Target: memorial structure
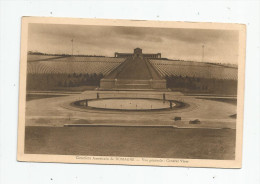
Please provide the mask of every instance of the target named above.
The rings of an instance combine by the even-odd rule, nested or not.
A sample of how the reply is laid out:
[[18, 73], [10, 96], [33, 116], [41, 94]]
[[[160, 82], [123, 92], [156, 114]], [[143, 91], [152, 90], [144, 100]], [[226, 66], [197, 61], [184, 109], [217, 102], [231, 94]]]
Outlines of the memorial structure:
[[134, 53], [121, 53], [115, 52], [115, 57], [125, 58], [130, 57], [134, 57], [134, 58], [138, 57], [143, 58], [161, 58], [161, 53], [153, 54], [144, 54], [142, 53], [142, 49], [140, 48], [135, 48], [134, 51]]
[[125, 61], [123, 62], [100, 81], [100, 88], [103, 89], [117, 90], [120, 89], [166, 89], [166, 80], [161, 77], [157, 70], [153, 67], [149, 61], [149, 59], [161, 58], [161, 53], [153, 54], [146, 54], [142, 53], [142, 49], [136, 48], [133, 53], [115, 53], [115, 57], [125, 58]]

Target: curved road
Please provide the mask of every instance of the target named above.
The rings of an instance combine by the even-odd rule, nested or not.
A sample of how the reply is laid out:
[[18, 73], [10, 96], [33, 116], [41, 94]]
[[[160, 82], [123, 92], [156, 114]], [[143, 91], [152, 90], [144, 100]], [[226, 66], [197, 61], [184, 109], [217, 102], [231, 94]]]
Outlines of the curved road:
[[[212, 129], [227, 128], [236, 129], [236, 119], [231, 118], [230, 116], [236, 114], [236, 106], [228, 103], [204, 99], [200, 99], [195, 96], [185, 96], [179, 93], [171, 92], [165, 92], [167, 99], [183, 101], [191, 106], [184, 109], [181, 109], [169, 111], [145, 112], [128, 112], [106, 111], [82, 109], [76, 107], [72, 107], [70, 104], [76, 100], [91, 99], [96, 98], [98, 92], [101, 99], [102, 98], [130, 97], [141, 98], [162, 98], [162, 92], [146, 91], [135, 92], [123, 91], [117, 92], [105, 91], [86, 91], [80, 94], [73, 94], [66, 96], [40, 99], [28, 101], [26, 103], [26, 126], [63, 126], [66, 124], [84, 124], [107, 125], [118, 125], [122, 126], [127, 125], [135, 125], [140, 126], [140, 125], [163, 126], [172, 126], [180, 128], [208, 128]], [[193, 125], [189, 124], [189, 120], [199, 119], [202, 123]], [[174, 116], [179, 116], [183, 119], [180, 121], [173, 121]]]

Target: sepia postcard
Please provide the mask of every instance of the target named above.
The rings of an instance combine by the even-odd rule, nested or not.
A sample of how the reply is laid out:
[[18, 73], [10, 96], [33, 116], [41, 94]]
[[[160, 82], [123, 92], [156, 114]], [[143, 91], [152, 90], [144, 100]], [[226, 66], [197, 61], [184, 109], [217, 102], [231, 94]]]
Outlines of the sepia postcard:
[[244, 94], [246, 26], [241, 24], [176, 22], [164, 21], [118, 20], [62, 18], [32, 17], [22, 17], [20, 72], [18, 143], [17, 161], [78, 163], [168, 166], [241, 168]]

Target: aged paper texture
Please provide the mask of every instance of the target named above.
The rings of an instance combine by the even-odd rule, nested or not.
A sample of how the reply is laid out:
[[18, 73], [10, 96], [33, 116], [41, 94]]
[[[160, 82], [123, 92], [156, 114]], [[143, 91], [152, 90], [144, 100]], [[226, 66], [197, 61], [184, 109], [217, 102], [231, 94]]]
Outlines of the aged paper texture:
[[110, 164], [201, 167], [241, 168], [242, 156], [242, 144], [245, 56], [246, 26], [239, 24], [171, 22], [156, 21], [84, 19], [60, 18], [22, 17], [19, 102], [19, 122], [17, 159], [21, 161]]

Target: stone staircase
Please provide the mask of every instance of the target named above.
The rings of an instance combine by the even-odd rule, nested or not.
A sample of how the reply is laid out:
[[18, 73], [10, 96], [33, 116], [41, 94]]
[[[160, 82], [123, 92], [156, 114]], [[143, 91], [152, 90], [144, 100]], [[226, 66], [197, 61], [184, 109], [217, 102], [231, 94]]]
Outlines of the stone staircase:
[[151, 85], [149, 80], [120, 80], [120, 79], [115, 82], [115, 88], [118, 89], [151, 89]]
[[145, 90], [162, 89], [166, 89], [166, 81], [163, 79], [161, 77], [150, 63], [148, 59], [144, 58], [128, 58], [103, 79], [101, 79], [100, 88], [103, 89], [114, 89], [119, 90], [117, 89], [136, 90]]

